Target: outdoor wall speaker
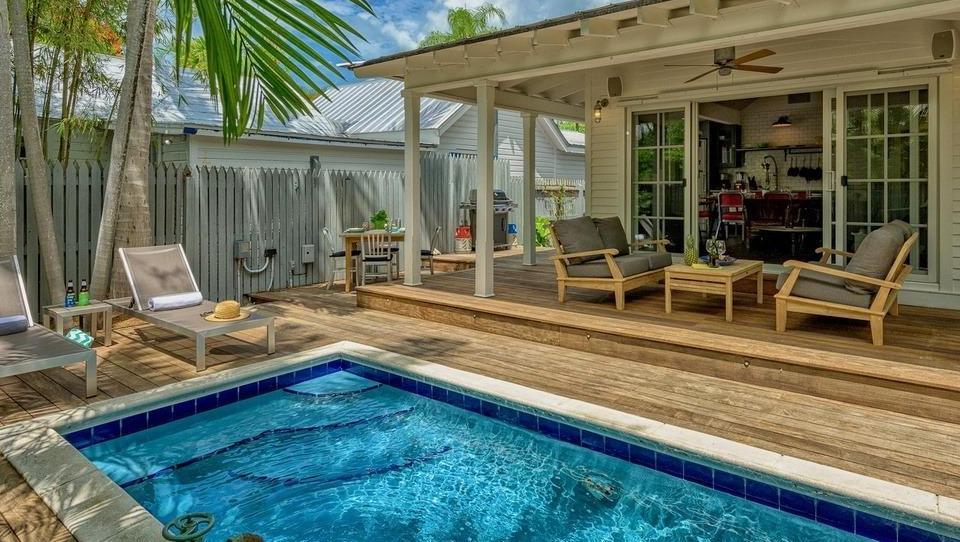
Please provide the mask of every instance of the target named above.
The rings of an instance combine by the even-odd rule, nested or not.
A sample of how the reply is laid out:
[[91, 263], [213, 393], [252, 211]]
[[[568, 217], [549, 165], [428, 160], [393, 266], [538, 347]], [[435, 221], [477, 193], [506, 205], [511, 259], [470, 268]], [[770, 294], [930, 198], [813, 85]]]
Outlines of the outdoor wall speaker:
[[612, 77], [608, 78], [608, 96], [612, 98], [621, 96], [623, 90], [621, 77]]
[[952, 29], [934, 33], [932, 40], [932, 55], [935, 60], [953, 61], [955, 59], [956, 35], [956, 30]]

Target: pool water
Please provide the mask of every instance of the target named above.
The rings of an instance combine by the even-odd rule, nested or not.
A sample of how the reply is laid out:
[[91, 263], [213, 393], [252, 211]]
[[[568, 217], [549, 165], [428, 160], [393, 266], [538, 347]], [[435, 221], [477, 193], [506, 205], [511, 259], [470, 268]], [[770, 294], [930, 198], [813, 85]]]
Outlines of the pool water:
[[206, 540], [219, 541], [239, 532], [255, 532], [268, 541], [501, 541], [524, 542], [557, 541], [854, 541], [861, 537], [738, 498], [634, 464], [582, 448], [344, 372], [339, 372], [85, 448], [81, 451], [163, 523], [187, 512], [206, 511], [216, 515], [216, 527]]

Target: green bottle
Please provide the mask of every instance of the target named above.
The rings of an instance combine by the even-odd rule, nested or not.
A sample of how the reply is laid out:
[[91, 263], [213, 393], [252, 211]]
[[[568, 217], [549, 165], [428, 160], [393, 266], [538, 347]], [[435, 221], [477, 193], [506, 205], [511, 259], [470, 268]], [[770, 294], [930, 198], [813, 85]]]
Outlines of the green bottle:
[[89, 289], [86, 280], [82, 279], [80, 284], [80, 288], [77, 297], [77, 306], [84, 306], [89, 305], [90, 301]]

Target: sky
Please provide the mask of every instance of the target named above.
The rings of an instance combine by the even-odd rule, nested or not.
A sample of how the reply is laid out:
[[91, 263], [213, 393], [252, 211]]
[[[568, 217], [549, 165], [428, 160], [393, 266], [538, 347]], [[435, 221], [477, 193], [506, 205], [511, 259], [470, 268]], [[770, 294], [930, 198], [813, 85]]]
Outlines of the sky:
[[[371, 0], [376, 16], [372, 16], [345, 0], [332, 0], [323, 4], [352, 24], [366, 38], [366, 42], [359, 41], [355, 43], [360, 53], [360, 60], [367, 60], [393, 53], [416, 48], [419, 41], [432, 30], [447, 30], [446, 17], [448, 9], [459, 7], [475, 8], [487, 0]], [[611, 3], [610, 0], [489, 0], [506, 13], [507, 27], [525, 24]], [[344, 73], [347, 78], [351, 78], [350, 74]]]

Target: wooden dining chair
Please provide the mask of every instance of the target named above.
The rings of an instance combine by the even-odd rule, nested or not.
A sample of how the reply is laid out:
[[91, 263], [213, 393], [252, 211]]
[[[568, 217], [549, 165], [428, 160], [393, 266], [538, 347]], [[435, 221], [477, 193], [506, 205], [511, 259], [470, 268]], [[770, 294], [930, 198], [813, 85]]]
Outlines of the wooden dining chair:
[[[327, 258], [328, 262], [327, 266], [329, 277], [327, 282], [326, 289], [331, 289], [336, 277], [336, 273], [342, 268], [347, 274], [352, 270], [347, 270], [345, 265], [341, 268], [337, 266], [337, 262], [342, 258], [345, 262], [346, 250], [337, 250], [332, 235], [327, 227], [323, 227], [322, 232], [327, 248]], [[359, 283], [359, 266], [354, 266], [355, 283]], [[351, 254], [355, 259], [361, 255], [361, 251], [355, 248]]]
[[434, 231], [433, 235], [431, 237], [429, 247], [428, 249], [421, 249], [421, 268], [422, 270], [425, 264], [429, 269], [430, 275], [434, 275], [434, 254], [442, 228], [441, 226], [437, 226]]
[[399, 260], [396, 252], [392, 251], [393, 244], [390, 234], [385, 230], [372, 230], [364, 232], [361, 236], [360, 284], [365, 286], [369, 268], [375, 269], [386, 268], [383, 274], [375, 272], [369, 276], [385, 277], [387, 282], [391, 282], [393, 275], [394, 266], [399, 277]]

